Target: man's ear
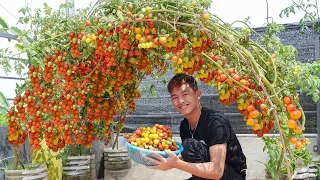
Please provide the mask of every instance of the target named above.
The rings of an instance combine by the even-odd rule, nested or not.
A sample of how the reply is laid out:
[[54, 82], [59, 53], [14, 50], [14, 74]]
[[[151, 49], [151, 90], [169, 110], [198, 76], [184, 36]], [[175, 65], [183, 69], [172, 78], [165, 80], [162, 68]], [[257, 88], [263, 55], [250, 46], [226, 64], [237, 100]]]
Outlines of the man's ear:
[[197, 98], [200, 99], [202, 92], [201, 90], [197, 90], [196, 93]]

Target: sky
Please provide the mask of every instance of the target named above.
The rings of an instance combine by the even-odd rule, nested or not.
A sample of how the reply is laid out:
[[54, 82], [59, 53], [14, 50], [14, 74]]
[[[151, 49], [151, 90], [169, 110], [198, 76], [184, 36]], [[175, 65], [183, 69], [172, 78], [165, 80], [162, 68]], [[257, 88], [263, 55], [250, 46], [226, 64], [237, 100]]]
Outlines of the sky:
[[[297, 14], [292, 16], [283, 18], [279, 17], [280, 11], [292, 4], [292, 0], [213, 0], [210, 12], [217, 15], [221, 18], [227, 23], [231, 23], [236, 20], [243, 20], [248, 17], [250, 17], [250, 22], [251, 27], [258, 27], [265, 26], [267, 22], [267, 13], [268, 11], [268, 16], [273, 18], [269, 18], [269, 23], [273, 21], [279, 24], [283, 24], [292, 23], [298, 22], [303, 15], [303, 13], [298, 12]], [[240, 26], [242, 24], [235, 24], [236, 26]], [[266, 7], [268, 3], [268, 8]]]
[[[232, 23], [236, 20], [243, 20], [250, 17], [250, 27], [258, 27], [265, 26], [267, 22], [267, 1], [268, 3], [268, 16], [273, 18], [268, 21], [270, 22], [275, 22], [279, 24], [283, 24], [292, 23], [298, 22], [303, 15], [302, 13], [298, 13], [294, 16], [290, 16], [289, 18], [280, 18], [279, 14], [281, 10], [291, 5], [293, 0], [213, 0], [210, 8], [210, 12], [220, 17], [224, 21], [228, 23]], [[61, 3], [65, 3], [67, 0], [0, 0], [0, 16], [4, 18], [10, 26], [15, 26], [19, 16], [18, 10], [25, 6], [27, 3], [33, 9], [37, 8], [42, 7], [43, 3], [45, 2], [54, 9], [58, 8]], [[15, 95], [14, 91], [16, 83], [22, 83], [16, 80], [12, 80], [0, 79], [0, 91], [8, 98], [13, 98]], [[74, 0], [75, 8], [76, 9], [87, 7], [91, 3], [97, 2], [95, 0]], [[16, 42], [14, 41], [8, 42], [5, 38], [0, 38], [0, 48], [7, 47], [13, 47]], [[18, 75], [14, 73], [6, 74], [0, 66], [0, 76], [18, 77]], [[243, 26], [237, 23], [235, 26]]]

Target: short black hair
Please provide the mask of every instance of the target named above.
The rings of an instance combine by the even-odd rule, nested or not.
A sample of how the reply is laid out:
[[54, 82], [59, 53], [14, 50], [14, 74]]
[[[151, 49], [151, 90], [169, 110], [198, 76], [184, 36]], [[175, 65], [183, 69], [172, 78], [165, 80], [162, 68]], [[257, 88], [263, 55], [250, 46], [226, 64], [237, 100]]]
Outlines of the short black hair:
[[171, 93], [173, 89], [177, 86], [180, 86], [185, 83], [189, 84], [191, 88], [195, 91], [199, 90], [198, 89], [198, 86], [196, 81], [194, 77], [186, 74], [180, 73], [182, 74], [177, 74], [174, 76], [172, 78], [169, 82], [167, 88], [168, 88], [168, 92]]

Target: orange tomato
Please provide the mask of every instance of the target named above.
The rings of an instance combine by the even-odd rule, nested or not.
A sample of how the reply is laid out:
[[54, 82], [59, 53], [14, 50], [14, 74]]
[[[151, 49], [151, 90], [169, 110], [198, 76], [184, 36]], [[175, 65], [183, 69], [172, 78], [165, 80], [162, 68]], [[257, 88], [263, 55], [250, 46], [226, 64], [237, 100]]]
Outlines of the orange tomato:
[[303, 146], [301, 142], [299, 141], [297, 142], [296, 142], [295, 146], [297, 149], [301, 149]]
[[296, 120], [300, 118], [302, 114], [301, 110], [298, 109], [298, 110], [291, 111], [290, 114], [290, 118], [294, 120]]
[[253, 118], [257, 118], [259, 115], [260, 114], [258, 110], [254, 110], [250, 112], [249, 113], [249, 117], [255, 119]]
[[287, 121], [287, 124], [289, 128], [294, 129], [297, 125], [296, 121], [291, 119]]
[[253, 126], [255, 124], [255, 120], [251, 118], [248, 118], [246, 122], [247, 125], [249, 126]]
[[293, 132], [296, 134], [301, 134], [302, 132], [302, 127], [298, 125], [293, 129]]
[[255, 110], [255, 109], [254, 105], [251, 104], [247, 106], [247, 111], [250, 112]]
[[86, 26], [91, 26], [91, 22], [88, 20], [85, 21]]
[[291, 104], [291, 100], [290, 97], [287, 96], [283, 98], [283, 102], [288, 105], [289, 104]]
[[290, 140], [291, 144], [295, 145], [297, 143], [297, 139], [294, 137], [293, 136]]
[[210, 19], [209, 18], [209, 15], [205, 13], [203, 15], [202, 13], [202, 18], [206, 20]]
[[289, 104], [286, 106], [286, 110], [289, 112], [291, 112], [295, 110], [296, 108], [297, 107], [293, 104]]

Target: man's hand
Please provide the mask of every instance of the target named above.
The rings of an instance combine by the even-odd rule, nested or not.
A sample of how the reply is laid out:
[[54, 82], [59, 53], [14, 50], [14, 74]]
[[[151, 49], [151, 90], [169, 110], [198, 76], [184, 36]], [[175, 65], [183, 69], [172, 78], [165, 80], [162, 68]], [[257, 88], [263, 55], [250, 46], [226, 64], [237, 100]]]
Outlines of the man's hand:
[[178, 156], [171, 151], [164, 151], [169, 155], [169, 157], [165, 158], [158, 154], [150, 154], [155, 158], [146, 157], [147, 159], [148, 160], [154, 164], [156, 165], [154, 166], [145, 166], [148, 168], [153, 169], [164, 170], [162, 171], [168, 170], [176, 167], [174, 166], [181, 161]]

